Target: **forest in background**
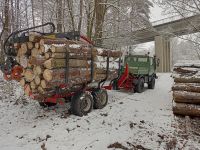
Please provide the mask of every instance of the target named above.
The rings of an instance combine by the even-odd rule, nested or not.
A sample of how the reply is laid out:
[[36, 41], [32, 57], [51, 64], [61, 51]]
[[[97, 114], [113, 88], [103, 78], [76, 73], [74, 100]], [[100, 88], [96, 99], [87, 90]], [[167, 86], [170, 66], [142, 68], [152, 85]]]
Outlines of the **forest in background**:
[[105, 46], [113, 48], [119, 47], [122, 42], [128, 42], [128, 40], [131, 40], [131, 37], [126, 37], [126, 34], [136, 29], [150, 25], [149, 20], [150, 16], [150, 7], [154, 5], [148, 0], [84, 0], [2, 0], [0, 3], [0, 29], [2, 29], [1, 36], [0, 34], [1, 41], [10, 33], [17, 30], [38, 25], [43, 24], [47, 22], [53, 22], [56, 26], [58, 32], [79, 31], [84, 34], [90, 39], [94, 41], [97, 46]]

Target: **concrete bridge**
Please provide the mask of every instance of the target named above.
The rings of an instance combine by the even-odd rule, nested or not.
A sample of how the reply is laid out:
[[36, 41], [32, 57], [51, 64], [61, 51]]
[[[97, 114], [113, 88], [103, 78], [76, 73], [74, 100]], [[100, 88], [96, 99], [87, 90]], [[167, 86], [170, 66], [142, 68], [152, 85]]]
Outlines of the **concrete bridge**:
[[183, 17], [181, 16], [175, 16], [157, 21], [152, 23], [152, 27], [147, 28], [134, 31], [128, 35], [134, 38], [134, 43], [132, 44], [138, 44], [148, 42], [155, 41], [155, 52], [156, 56], [160, 59], [160, 65], [158, 68], [158, 72], [170, 72], [171, 70], [171, 60], [170, 55], [171, 57], [170, 46], [170, 38], [173, 37], [185, 35], [195, 33], [200, 31], [200, 14], [196, 15], [192, 15]]

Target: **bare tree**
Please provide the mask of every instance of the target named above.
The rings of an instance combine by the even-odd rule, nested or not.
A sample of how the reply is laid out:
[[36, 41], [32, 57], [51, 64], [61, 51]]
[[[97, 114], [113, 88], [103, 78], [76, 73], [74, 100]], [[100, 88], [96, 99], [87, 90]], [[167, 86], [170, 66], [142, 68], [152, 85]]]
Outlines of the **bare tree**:
[[34, 9], [34, 0], [31, 0], [31, 10], [32, 18], [33, 26], [35, 26], [35, 22]]
[[83, 14], [83, 0], [80, 0], [80, 14], [78, 27], [78, 31], [81, 31], [82, 24]]
[[67, 3], [68, 8], [71, 21], [72, 29], [74, 32], [76, 30], [75, 25], [74, 15], [73, 10], [73, 0], [68, 0]]

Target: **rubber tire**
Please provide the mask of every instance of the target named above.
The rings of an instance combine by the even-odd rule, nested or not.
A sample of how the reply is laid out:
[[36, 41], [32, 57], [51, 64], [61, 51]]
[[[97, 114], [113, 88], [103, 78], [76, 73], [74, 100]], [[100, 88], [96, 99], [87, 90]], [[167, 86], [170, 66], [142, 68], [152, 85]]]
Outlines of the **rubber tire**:
[[47, 107], [51, 107], [56, 105], [56, 103], [44, 102], [39, 102], [39, 105], [42, 107], [46, 108]]
[[150, 89], [154, 89], [155, 87], [155, 78], [153, 76], [152, 79], [148, 84], [148, 88]]
[[[98, 90], [92, 92], [92, 93], [94, 100], [94, 108], [97, 109], [101, 109], [105, 107], [107, 105], [108, 101], [108, 94], [106, 90], [102, 89], [98, 89]], [[105, 99], [102, 99], [103, 98]]]
[[[92, 95], [86, 92], [83, 93], [79, 93], [75, 94], [72, 98], [71, 104], [71, 108], [72, 114], [76, 115], [81, 117], [88, 114], [88, 113], [92, 111], [94, 102], [93, 99], [93, 97], [91, 96]], [[85, 110], [82, 108], [81, 107], [81, 103], [87, 98], [90, 102], [90, 106], [86, 106], [89, 107], [87, 110]]]
[[136, 92], [140, 93], [144, 92], [144, 79], [142, 78], [141, 77], [138, 81], [138, 82], [136, 86]]

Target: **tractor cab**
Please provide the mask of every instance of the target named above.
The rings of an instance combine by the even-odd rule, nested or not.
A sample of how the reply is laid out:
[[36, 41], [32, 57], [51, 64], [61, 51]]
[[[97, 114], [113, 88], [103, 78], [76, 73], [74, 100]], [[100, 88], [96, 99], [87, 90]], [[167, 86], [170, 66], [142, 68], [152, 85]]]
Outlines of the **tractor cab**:
[[150, 75], [155, 74], [156, 68], [156, 57], [151, 57], [147, 55], [127, 55], [124, 60], [124, 64], [128, 64], [129, 69], [129, 73], [130, 73], [136, 76], [141, 75], [139, 76], [144, 75]]

